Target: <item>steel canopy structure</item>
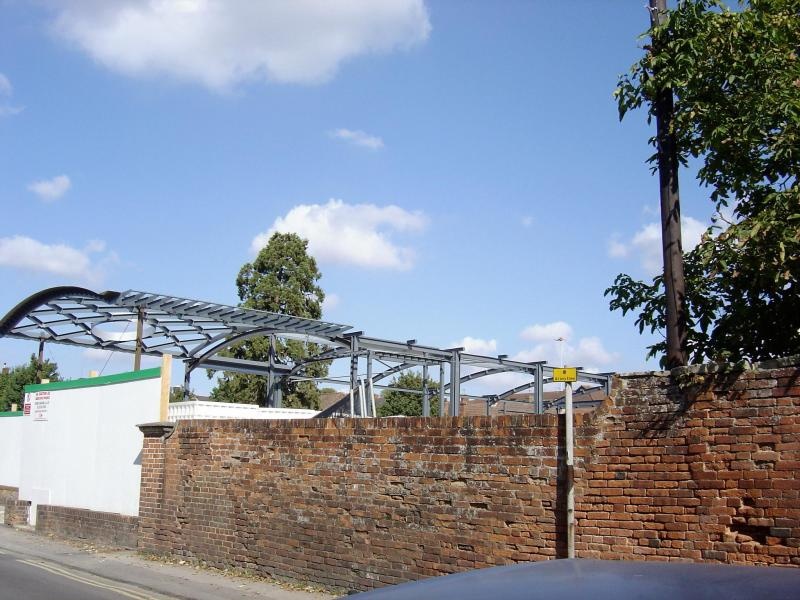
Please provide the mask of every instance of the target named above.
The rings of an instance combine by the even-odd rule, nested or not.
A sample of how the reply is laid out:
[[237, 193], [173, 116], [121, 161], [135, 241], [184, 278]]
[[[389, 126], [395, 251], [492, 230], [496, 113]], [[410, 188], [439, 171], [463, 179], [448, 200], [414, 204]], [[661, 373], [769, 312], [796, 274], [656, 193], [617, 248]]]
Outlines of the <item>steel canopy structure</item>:
[[[155, 356], [168, 354], [185, 362], [185, 391], [189, 389], [190, 374], [197, 368], [261, 375], [268, 377], [266, 405], [279, 407], [281, 403], [281, 382], [309, 380], [347, 385], [349, 392], [343, 400], [318, 416], [375, 416], [374, 389], [389, 387], [381, 381], [408, 369], [421, 368], [425, 382], [433, 368], [439, 371], [439, 414], [443, 414], [448, 397], [451, 415], [457, 415], [462, 384], [500, 373], [517, 373], [525, 376], [526, 382], [500, 393], [473, 397], [486, 400], [487, 406], [525, 390], [532, 390], [536, 412], [543, 412], [543, 386], [552, 380], [553, 368], [542, 362], [522, 362], [510, 360], [504, 355], [493, 357], [465, 353], [462, 348], [442, 349], [418, 344], [415, 339], [399, 342], [370, 337], [345, 325], [141, 291], [97, 292], [79, 287], [57, 287], [43, 290], [25, 299], [0, 320], [0, 337], [6, 337]], [[258, 336], [270, 338], [272, 350], [268, 361], [243, 360], [224, 355], [224, 351], [247, 339]], [[281, 362], [273, 351], [276, 338], [302, 340], [322, 350], [300, 362]], [[344, 379], [312, 377], [305, 371], [312, 363], [349, 359], [349, 376]], [[577, 380], [610, 389], [610, 374], [597, 374], [579, 370]], [[408, 390], [423, 395], [423, 414], [430, 415], [431, 390]]]

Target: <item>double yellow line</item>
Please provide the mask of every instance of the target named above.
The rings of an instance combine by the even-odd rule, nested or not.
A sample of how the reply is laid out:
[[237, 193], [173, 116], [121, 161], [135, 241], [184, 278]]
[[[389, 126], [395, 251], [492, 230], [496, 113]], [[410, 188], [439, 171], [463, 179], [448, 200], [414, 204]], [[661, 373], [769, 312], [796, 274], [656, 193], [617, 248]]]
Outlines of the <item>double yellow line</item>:
[[100, 580], [87, 577], [62, 568], [50, 563], [46, 563], [42, 561], [18, 559], [18, 562], [44, 570], [51, 573], [86, 585], [111, 591], [134, 600], [156, 600], [155, 596], [150, 596], [138, 590], [127, 587], [104, 582]]

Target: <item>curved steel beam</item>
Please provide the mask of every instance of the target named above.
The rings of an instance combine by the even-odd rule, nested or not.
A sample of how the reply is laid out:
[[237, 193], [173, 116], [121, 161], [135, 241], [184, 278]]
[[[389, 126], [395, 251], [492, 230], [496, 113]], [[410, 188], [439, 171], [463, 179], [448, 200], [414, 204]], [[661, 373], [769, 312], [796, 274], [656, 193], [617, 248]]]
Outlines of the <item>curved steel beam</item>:
[[351, 355], [352, 351], [348, 348], [346, 349], [331, 349], [314, 356], [308, 358], [296, 364], [287, 375], [287, 377], [291, 377], [304, 370], [312, 364], [329, 360], [335, 360], [339, 358], [345, 358]]
[[6, 335], [33, 310], [43, 304], [62, 298], [66, 300], [71, 296], [101, 300], [111, 302], [120, 296], [120, 292], [108, 291], [100, 293], [81, 287], [71, 286], [60, 286], [43, 290], [28, 297], [18, 304], [0, 320], [0, 337]]
[[[253, 337], [262, 336], [266, 334], [273, 335], [279, 335], [282, 333], [269, 326], [265, 326], [231, 336], [230, 332], [220, 334], [211, 339], [208, 343], [195, 348], [189, 353], [187, 369], [190, 372], [202, 364], [204, 360], [211, 357], [234, 344], [241, 342]], [[345, 345], [341, 338], [337, 337], [326, 338], [323, 336], [315, 336], [324, 339], [328, 339], [328, 343], [339, 345]]]
[[374, 384], [383, 379], [394, 374], [415, 366], [418, 366], [414, 363], [402, 363], [386, 370], [373, 376], [372, 379], [373, 384]]
[[[514, 372], [510, 370], [505, 368], [496, 368], [492, 369], [487, 369], [470, 374], [464, 376], [460, 378], [460, 383], [462, 384], [469, 381], [494, 374], [502, 373], [507, 372]], [[445, 386], [445, 390], [449, 390], [451, 383], [447, 383]]]
[[[494, 396], [494, 401], [495, 403], [500, 400], [504, 400], [514, 394], [523, 391], [532, 387], [536, 384], [536, 379], [532, 381], [527, 383], [516, 387]], [[552, 378], [543, 378], [542, 383], [544, 384], [552, 382]]]

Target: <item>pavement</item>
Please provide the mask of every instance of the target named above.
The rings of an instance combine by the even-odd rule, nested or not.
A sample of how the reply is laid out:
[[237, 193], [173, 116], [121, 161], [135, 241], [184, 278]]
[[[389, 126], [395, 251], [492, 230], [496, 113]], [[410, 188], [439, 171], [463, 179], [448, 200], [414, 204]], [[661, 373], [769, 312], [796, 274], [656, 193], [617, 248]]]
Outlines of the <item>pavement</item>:
[[228, 575], [187, 564], [173, 564], [144, 558], [135, 552], [96, 548], [85, 544], [69, 543], [38, 535], [29, 530], [0, 526], [0, 600], [31, 600], [57, 598], [65, 600], [118, 600], [122, 598], [137, 600], [236, 600], [257, 598], [267, 600], [327, 600], [336, 597], [322, 592], [299, 590], [254, 579]]

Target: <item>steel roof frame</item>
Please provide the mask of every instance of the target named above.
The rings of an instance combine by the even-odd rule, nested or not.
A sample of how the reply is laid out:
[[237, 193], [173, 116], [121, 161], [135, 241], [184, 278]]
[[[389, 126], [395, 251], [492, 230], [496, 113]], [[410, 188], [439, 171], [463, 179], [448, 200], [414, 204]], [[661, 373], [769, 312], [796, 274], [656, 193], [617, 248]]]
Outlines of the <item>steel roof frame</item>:
[[[427, 373], [429, 368], [438, 366], [440, 370], [439, 406], [443, 409], [446, 393], [450, 398], [450, 415], [458, 414], [461, 384], [494, 374], [510, 372], [529, 375], [532, 381], [498, 394], [475, 396], [492, 404], [522, 390], [533, 388], [537, 413], [542, 411], [543, 385], [553, 380], [553, 368], [542, 362], [523, 362], [510, 360], [504, 355], [492, 357], [467, 353], [461, 348], [444, 349], [418, 344], [415, 339], [402, 342], [366, 336], [346, 325], [142, 291], [98, 292], [78, 287], [58, 287], [43, 290], [25, 299], [0, 320], [0, 336], [133, 353], [140, 343], [141, 354], [156, 356], [167, 354], [184, 361], [186, 390], [192, 370], [202, 368], [268, 376], [270, 382], [268, 403], [278, 407], [281, 402], [278, 383], [281, 379], [341, 382], [330, 378], [308, 377], [304, 370], [313, 363], [348, 358], [351, 362], [349, 382], [350, 397], [344, 399], [354, 415], [369, 416], [365, 401], [358, 403], [353, 399], [363, 389], [383, 388], [379, 381], [408, 369], [420, 367]], [[296, 364], [282, 364], [272, 353], [268, 362], [239, 359], [221, 354], [230, 347], [256, 336], [297, 339], [318, 344], [322, 351]], [[579, 368], [577, 380], [602, 386], [610, 392], [611, 374], [589, 373]], [[142, 335], [138, 339], [127, 327], [141, 323]], [[358, 376], [361, 360], [366, 362], [367, 379]], [[373, 362], [383, 363], [384, 369], [373, 372]], [[339, 414], [340, 407], [320, 414]], [[462, 367], [478, 370], [462, 375]], [[428, 405], [430, 393], [426, 391], [424, 405]], [[449, 372], [449, 381], [445, 384], [445, 371]], [[102, 329], [115, 324], [116, 330]]]

